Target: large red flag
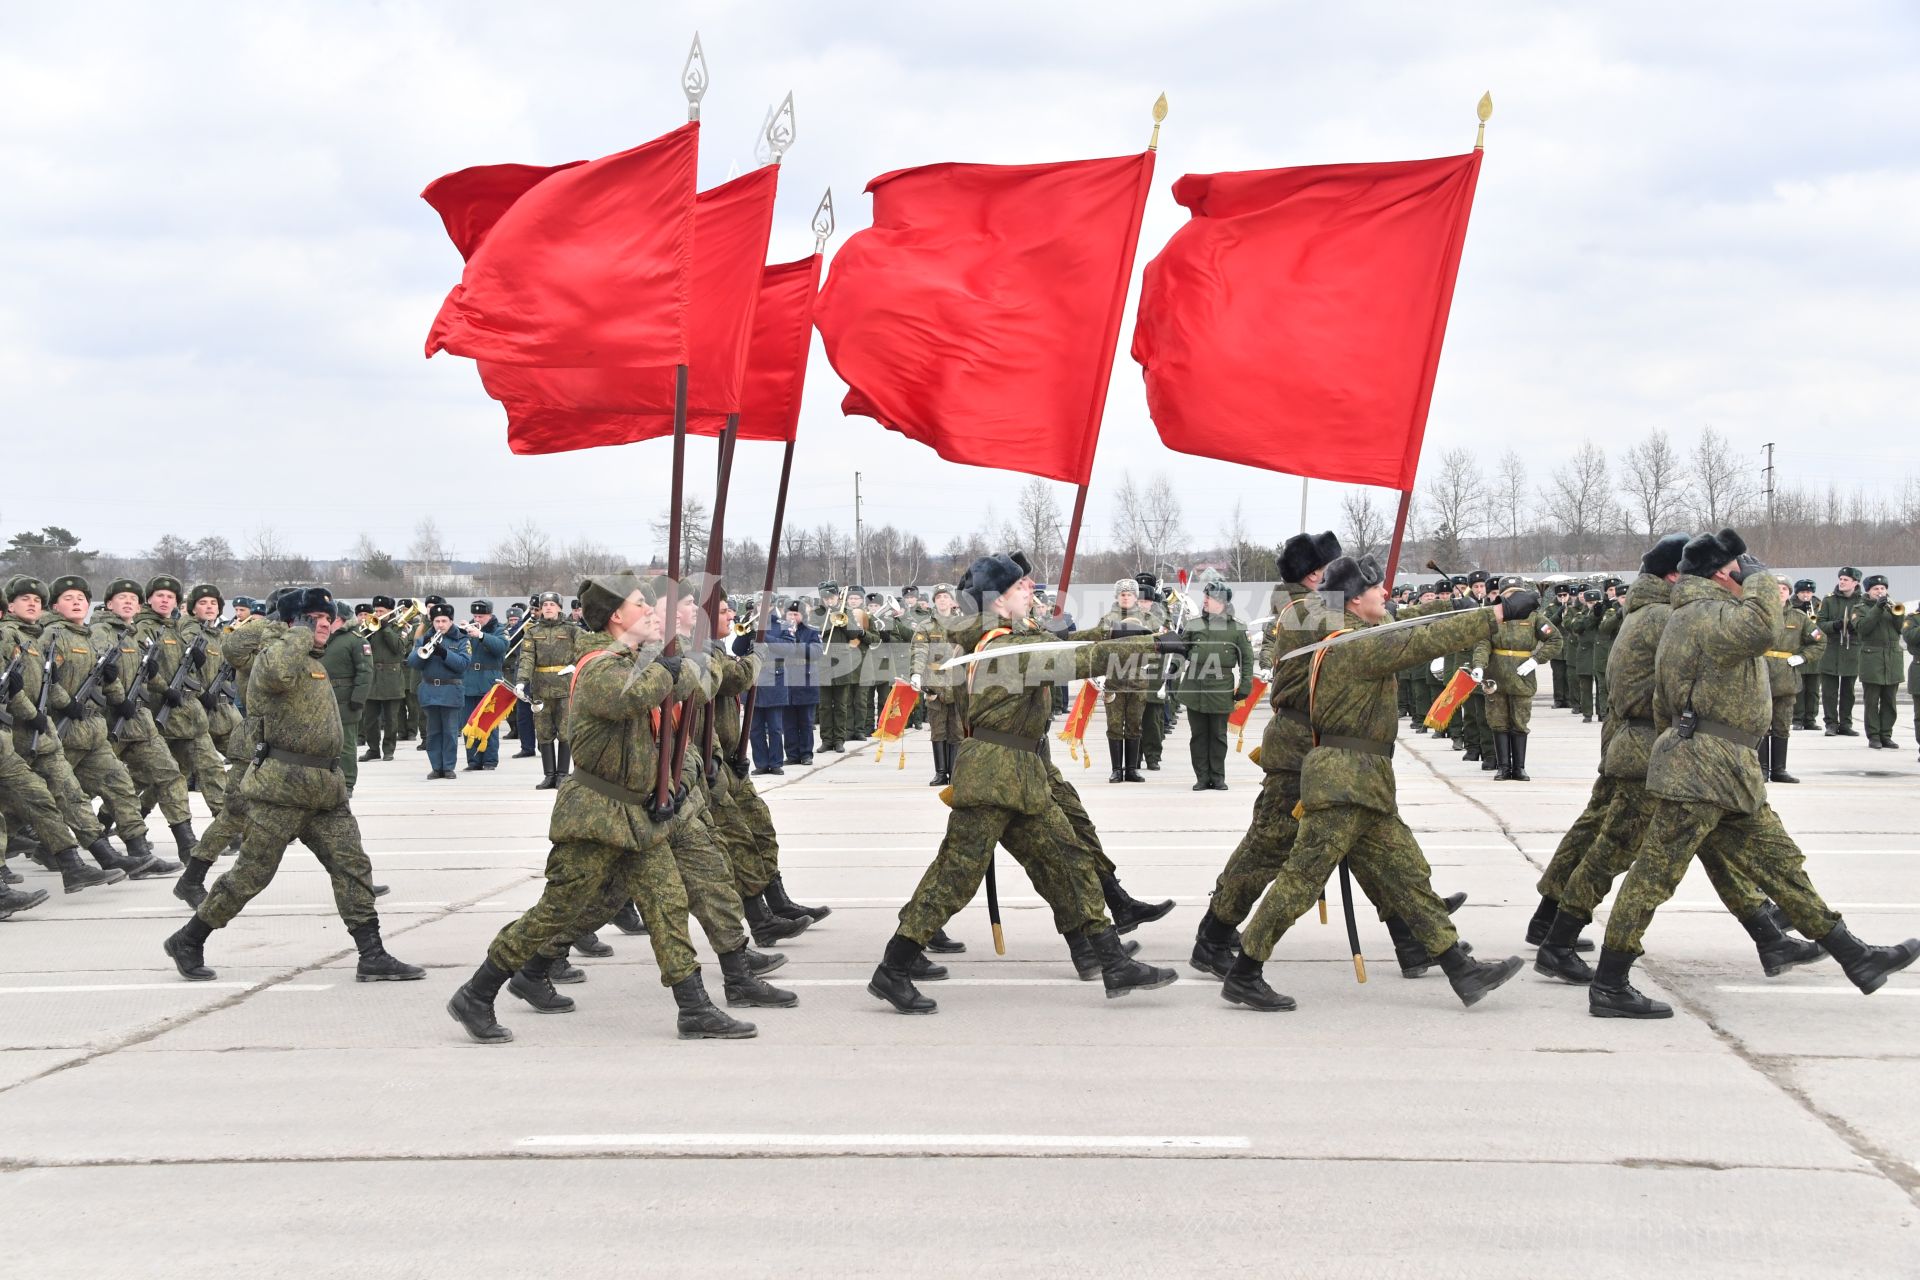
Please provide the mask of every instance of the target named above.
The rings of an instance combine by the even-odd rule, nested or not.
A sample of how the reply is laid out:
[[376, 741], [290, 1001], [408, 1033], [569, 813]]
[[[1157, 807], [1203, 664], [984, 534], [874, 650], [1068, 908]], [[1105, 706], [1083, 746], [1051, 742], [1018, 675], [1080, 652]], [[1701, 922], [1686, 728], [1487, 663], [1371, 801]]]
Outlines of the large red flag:
[[817, 321], [829, 360], [850, 388], [842, 407], [926, 444], [949, 460], [1084, 484], [1090, 471], [1154, 156], [1150, 152], [1116, 158], [1018, 166], [941, 163], [882, 175], [866, 188], [874, 197], [874, 225], [852, 236], [837, 255], [819, 301]]
[[[438, 181], [425, 194], [446, 220], [450, 236], [469, 255], [461, 282], [447, 295], [428, 337], [426, 355], [441, 351], [499, 363], [564, 367], [677, 365], [688, 361], [686, 328], [698, 129], [692, 122], [659, 139], [601, 160], [549, 169], [506, 165], [487, 171], [492, 181], [473, 182], [469, 170]], [[467, 216], [449, 217], [446, 205], [463, 194], [475, 198]]]
[[1182, 177], [1173, 188], [1175, 197], [1193, 216], [1146, 267], [1132, 355], [1144, 367], [1149, 410], [1164, 443], [1178, 451], [1307, 476], [1409, 490], [1414, 479], [1482, 152], [1412, 162], [1330, 165]]
[[[739, 410], [777, 184], [778, 166], [768, 165], [700, 194], [696, 202], [691, 304], [688, 310], [689, 372], [689, 411], [722, 415]], [[510, 444], [516, 452], [533, 453], [627, 442], [668, 433], [674, 405], [675, 370], [671, 367], [538, 369], [482, 362], [479, 369], [488, 392], [508, 407]]]

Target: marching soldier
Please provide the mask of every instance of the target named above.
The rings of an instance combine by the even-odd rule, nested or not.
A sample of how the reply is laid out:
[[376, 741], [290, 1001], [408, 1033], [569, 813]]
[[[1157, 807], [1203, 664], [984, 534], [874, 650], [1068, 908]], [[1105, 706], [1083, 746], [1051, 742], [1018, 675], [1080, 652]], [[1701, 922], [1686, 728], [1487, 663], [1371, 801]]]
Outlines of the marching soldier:
[[1839, 570], [1835, 591], [1823, 599], [1816, 615], [1817, 626], [1828, 637], [1828, 647], [1820, 662], [1821, 692], [1826, 736], [1859, 736], [1853, 725], [1855, 686], [1859, 671], [1858, 617], [1864, 600], [1859, 590], [1860, 569], [1844, 566]]
[[125, 876], [88, 867], [81, 861], [78, 842], [60, 814], [60, 808], [44, 783], [13, 748], [11, 734], [0, 733], [0, 918], [38, 905], [48, 897], [44, 891], [15, 891], [10, 887], [23, 879], [5, 868], [5, 848], [9, 838], [7, 827], [9, 815], [15, 815], [31, 829], [51, 869], [60, 872], [65, 893], [75, 893], [89, 887], [117, 882]]
[[373, 653], [370, 641], [351, 622], [361, 615], [348, 613], [343, 603], [336, 611], [339, 624], [327, 638], [320, 659], [334, 693], [342, 730], [342, 744], [339, 766], [349, 800], [357, 784], [358, 734], [365, 706], [375, 678]]
[[285, 588], [276, 605], [285, 629], [265, 644], [254, 663], [247, 692], [248, 716], [258, 729], [255, 763], [246, 776], [248, 810], [240, 854], [233, 869], [217, 879], [189, 921], [162, 944], [183, 978], [203, 982], [217, 976], [205, 963], [204, 946], [213, 930], [224, 927], [273, 879], [287, 845], [297, 838], [307, 845], [329, 874], [339, 912], [360, 953], [355, 977], [360, 981], [403, 981], [424, 978], [424, 970], [393, 958], [382, 945], [370, 869], [338, 766], [343, 736], [336, 700], [320, 657], [336, 624], [335, 601], [324, 587]]
[[409, 651], [409, 638], [396, 619], [396, 602], [391, 595], [377, 594], [371, 600], [372, 625], [366, 637], [371, 653], [374, 672], [363, 715], [361, 734], [366, 748], [360, 762], [392, 761], [405, 727], [408, 687], [406, 658]]
[[528, 623], [522, 633], [515, 679], [517, 684], [530, 693], [538, 708], [534, 713], [534, 729], [544, 774], [536, 789], [555, 790], [570, 769], [571, 761], [565, 738], [567, 700], [576, 647], [583, 632], [561, 616], [561, 597], [550, 591], [538, 595], [538, 617]]
[[1760, 746], [1762, 768], [1770, 782], [1792, 784], [1800, 781], [1787, 771], [1789, 737], [1795, 722], [1795, 712], [1803, 694], [1803, 670], [1817, 670], [1827, 643], [1808, 611], [1794, 607], [1784, 580], [1779, 584], [1783, 607], [1781, 630], [1766, 655], [1772, 707], [1770, 731]]
[[1888, 599], [1888, 580], [1884, 574], [1873, 574], [1864, 579], [1865, 599], [1857, 615], [1859, 647], [1858, 671], [1863, 693], [1863, 716], [1869, 748], [1894, 750], [1892, 736], [1897, 723], [1897, 694], [1902, 677], [1902, 610]]
[[211, 741], [208, 711], [198, 698], [213, 682], [204, 666], [209, 642], [204, 632], [176, 621], [176, 611], [185, 593], [178, 579], [162, 573], [145, 584], [146, 605], [132, 621], [136, 641], [157, 645], [158, 660], [143, 692], [163, 741], [182, 772], [199, 790], [216, 817], [224, 805], [225, 765]]
[[911, 677], [925, 707], [935, 771], [929, 785], [944, 786], [952, 781], [952, 764], [965, 734], [967, 690], [964, 671], [942, 669], [943, 664], [960, 653], [948, 637], [947, 628], [960, 617], [951, 584], [936, 584], [932, 597], [933, 609], [920, 630], [914, 636], [911, 660]]
[[1805, 870], [1804, 857], [1766, 800], [1755, 747], [1771, 716], [1764, 653], [1779, 630], [1781, 605], [1776, 581], [1732, 529], [1693, 538], [1686, 546], [1656, 664], [1654, 720], [1665, 726], [1651, 752], [1646, 788], [1655, 801], [1647, 833], [1615, 901], [1589, 994], [1589, 1011], [1597, 1017], [1670, 1018], [1671, 1007], [1642, 995], [1630, 983], [1630, 968], [1642, 951], [1642, 938], [1657, 909], [1671, 896], [1697, 852], [1718, 854], [1769, 894], [1795, 929], [1818, 942], [1862, 992], [1871, 993], [1920, 956], [1920, 938], [1891, 947], [1872, 947], [1858, 940], [1816, 891]]
[[[1100, 672], [1104, 675], [1103, 704], [1112, 769], [1108, 782], [1145, 782], [1141, 772], [1146, 692], [1149, 686], [1143, 673], [1142, 649], [1116, 647], [1114, 660]], [[1139, 599], [1139, 584], [1133, 579], [1121, 579], [1115, 583], [1114, 604], [1095, 629], [1105, 638], [1118, 640], [1152, 635], [1152, 615]]]
[[[1536, 669], [1559, 650], [1560, 632], [1537, 612], [1528, 617], [1504, 620], [1492, 637], [1477, 644], [1470, 660], [1480, 675], [1496, 765], [1495, 780], [1530, 781], [1525, 769], [1532, 703], [1537, 691]], [[1519, 577], [1508, 577], [1501, 583], [1502, 593], [1531, 588]]]
[[[206, 898], [205, 879], [216, 859], [231, 851], [237, 854], [249, 807], [243, 783], [251, 766], [257, 740], [255, 726], [250, 716], [222, 744], [227, 763], [225, 801], [222, 812], [209, 824], [190, 857], [182, 857], [185, 867], [173, 890], [173, 895], [196, 909]], [[277, 618], [277, 591], [242, 624], [237, 623], [224, 638], [222, 654], [234, 672], [234, 685], [245, 694], [254, 661], [267, 641], [282, 635], [287, 628]], [[158, 743], [158, 735], [144, 706], [137, 713], [146, 718], [147, 745], [157, 757], [172, 758]], [[129, 620], [137, 610], [137, 584], [127, 583], [134, 593], [113, 598]], [[183, 779], [180, 788], [183, 802], [185, 794]]]
[[[133, 625], [141, 609], [143, 594], [141, 583], [123, 577], [109, 583], [103, 609], [95, 611], [92, 633], [98, 647], [115, 646], [120, 654], [117, 677], [109, 682], [108, 695], [115, 703], [110, 709], [109, 738], [137, 787], [143, 807], [157, 803], [167, 823], [182, 864], [190, 866], [200, 843], [193, 830], [186, 775], [165, 745], [144, 700], [142, 670], [159, 661], [159, 654], [139, 641]], [[222, 842], [205, 851], [208, 858], [215, 857], [228, 846]]]

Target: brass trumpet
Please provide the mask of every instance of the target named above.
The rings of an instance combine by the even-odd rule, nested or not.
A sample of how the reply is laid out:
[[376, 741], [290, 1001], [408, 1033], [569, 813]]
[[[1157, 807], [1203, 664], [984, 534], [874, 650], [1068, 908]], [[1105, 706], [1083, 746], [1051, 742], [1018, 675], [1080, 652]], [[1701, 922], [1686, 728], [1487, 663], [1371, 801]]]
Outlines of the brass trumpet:
[[390, 625], [395, 625], [406, 631], [423, 613], [422, 607], [416, 602], [409, 603], [389, 612], [384, 618], [377, 619], [371, 626], [356, 627], [356, 632], [363, 638], [369, 638], [384, 627]]

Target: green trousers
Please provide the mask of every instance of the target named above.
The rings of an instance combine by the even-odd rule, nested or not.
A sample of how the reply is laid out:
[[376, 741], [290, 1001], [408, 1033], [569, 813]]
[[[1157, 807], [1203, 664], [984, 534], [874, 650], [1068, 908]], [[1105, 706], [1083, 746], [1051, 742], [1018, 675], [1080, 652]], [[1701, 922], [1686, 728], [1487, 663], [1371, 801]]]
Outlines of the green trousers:
[[288, 845], [297, 838], [309, 848], [330, 876], [338, 914], [350, 928], [377, 920], [369, 863], [363, 847], [357, 822], [348, 807], [312, 810], [255, 801], [250, 803], [240, 851], [234, 866], [213, 883], [197, 914], [210, 928], [223, 928], [272, 881]]
[[83, 752], [67, 748], [67, 759], [80, 786], [86, 794], [101, 798], [122, 840], [146, 838], [150, 832], [142, 814], [133, 779], [124, 764], [104, 742]]
[[634, 902], [648, 928], [648, 937], [660, 970], [662, 985], [671, 986], [700, 971], [687, 929], [688, 900], [668, 840], [664, 836], [639, 851], [585, 840], [554, 843], [545, 867], [546, 883], [539, 901], [530, 910], [501, 929], [489, 947], [488, 959], [503, 970], [517, 970], [538, 954], [555, 954], [579, 932], [577, 921], [590, 914], [614, 886], [614, 911], [622, 901]]
[[1037, 891], [1051, 905], [1055, 927], [1061, 933], [1109, 927], [1095, 862], [1084, 849], [1059, 806], [1050, 804], [1036, 816], [989, 805], [951, 809], [942, 845], [899, 915], [898, 933], [922, 946], [977, 894], [997, 845], [1004, 845], [1029, 876]]
[[1898, 684], [1877, 684], [1862, 682], [1864, 731], [1868, 734], [1890, 742], [1898, 721], [1897, 700]]
[[1190, 759], [1197, 782], [1204, 785], [1225, 784], [1226, 761], [1228, 750], [1228, 713], [1207, 713], [1189, 710], [1188, 715], [1190, 734]]
[[157, 736], [117, 744], [115, 748], [135, 785], [142, 807], [157, 804], [169, 825], [189, 821], [191, 817], [186, 777], [168, 749]]

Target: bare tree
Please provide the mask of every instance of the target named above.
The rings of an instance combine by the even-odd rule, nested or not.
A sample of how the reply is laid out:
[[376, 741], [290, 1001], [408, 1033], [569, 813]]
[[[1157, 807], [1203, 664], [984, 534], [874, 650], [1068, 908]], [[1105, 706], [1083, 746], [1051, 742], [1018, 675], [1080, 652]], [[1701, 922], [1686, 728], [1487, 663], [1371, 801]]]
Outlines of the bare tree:
[[[682, 501], [680, 544], [680, 570], [683, 575], [698, 571], [703, 571], [710, 533], [710, 510], [705, 500], [688, 494]], [[671, 513], [665, 510], [650, 523], [656, 546], [656, 559], [663, 564], [669, 563], [669, 536], [672, 524]]]
[[1055, 577], [1059, 560], [1064, 551], [1064, 534], [1061, 512], [1052, 485], [1046, 480], [1036, 477], [1030, 479], [1019, 495], [1013, 527], [1015, 544], [1025, 551], [1037, 577], [1049, 582]]
[[1688, 500], [1684, 461], [1663, 430], [1655, 430], [1644, 440], [1626, 450], [1621, 487], [1631, 500], [1625, 505], [1631, 531], [1650, 541], [1662, 535], [1681, 514]]
[[423, 580], [431, 582], [450, 572], [452, 553], [433, 516], [425, 516], [416, 525], [413, 540], [409, 548], [409, 574], [416, 585]]
[[201, 580], [218, 580], [230, 577], [236, 571], [237, 559], [228, 539], [219, 535], [208, 535], [199, 539], [193, 544], [191, 559]]
[[1384, 515], [1375, 504], [1369, 490], [1359, 487], [1350, 487], [1343, 495], [1341, 503], [1341, 546], [1345, 554], [1355, 557], [1377, 553], [1384, 549], [1388, 531]]
[[1182, 522], [1182, 506], [1167, 476], [1160, 474], [1147, 486], [1141, 506], [1142, 528], [1147, 548], [1155, 565], [1181, 555], [1186, 540]]
[[553, 575], [553, 550], [550, 538], [529, 520], [510, 528], [507, 536], [493, 547], [492, 558], [501, 580], [517, 594], [524, 597], [548, 586]]
[[1554, 524], [1562, 531], [1561, 543], [1564, 553], [1574, 562], [1573, 567], [1585, 568], [1589, 559], [1598, 553], [1601, 533], [1616, 524], [1616, 506], [1611, 497], [1609, 467], [1604, 451], [1587, 440], [1569, 463], [1555, 470], [1543, 498], [1543, 505], [1551, 512]]
[[1490, 498], [1490, 525], [1494, 533], [1503, 538], [1505, 543], [1501, 558], [1504, 563], [1517, 566], [1519, 562], [1518, 545], [1522, 535], [1531, 525], [1531, 487], [1525, 462], [1516, 451], [1509, 449], [1502, 454], [1493, 483]]
[[1435, 544], [1435, 554], [1442, 564], [1452, 565], [1471, 558], [1466, 542], [1484, 530], [1488, 511], [1488, 486], [1475, 454], [1470, 449], [1460, 448], [1446, 452], [1429, 479], [1426, 490], [1431, 522], [1429, 533]]
[[144, 554], [153, 562], [156, 570], [174, 573], [185, 579], [191, 580], [195, 575], [193, 556], [194, 544], [189, 540], [174, 534], [165, 534]]
[[582, 536], [569, 544], [560, 555], [562, 571], [559, 575], [565, 582], [569, 591], [575, 590], [582, 579], [596, 575], [616, 573], [627, 567], [625, 559], [606, 547]]
[[1151, 544], [1148, 538], [1145, 495], [1132, 481], [1130, 473], [1123, 471], [1119, 487], [1115, 494], [1115, 506], [1111, 529], [1111, 554], [1136, 564], [1146, 557]]
[[1713, 428], [1705, 428], [1694, 450], [1692, 496], [1696, 528], [1712, 532], [1739, 521], [1748, 509], [1755, 491], [1752, 469], [1741, 461], [1726, 438]]
[[1241, 581], [1257, 576], [1251, 571], [1257, 559], [1263, 559], [1265, 554], [1261, 548], [1253, 544], [1251, 531], [1245, 516], [1242, 502], [1236, 501], [1220, 531], [1223, 554], [1230, 579]]
[[252, 530], [244, 552], [245, 571], [250, 581], [256, 584], [280, 584], [279, 570], [287, 555], [285, 546], [272, 526], [263, 526]]

